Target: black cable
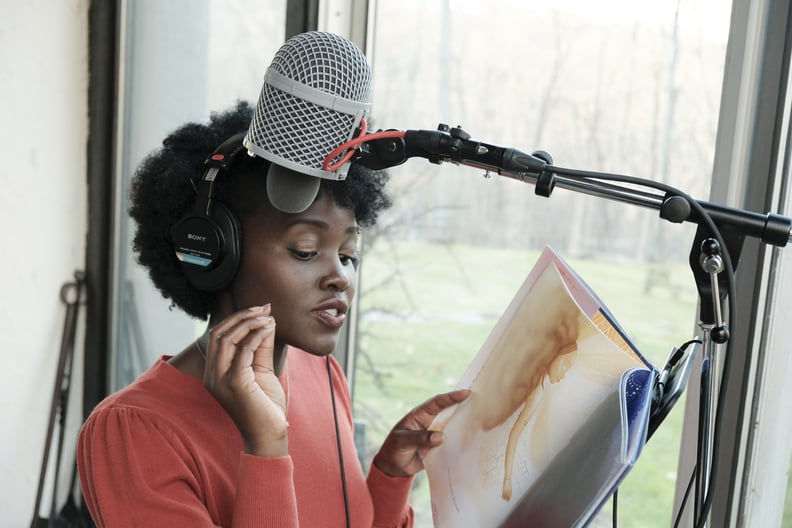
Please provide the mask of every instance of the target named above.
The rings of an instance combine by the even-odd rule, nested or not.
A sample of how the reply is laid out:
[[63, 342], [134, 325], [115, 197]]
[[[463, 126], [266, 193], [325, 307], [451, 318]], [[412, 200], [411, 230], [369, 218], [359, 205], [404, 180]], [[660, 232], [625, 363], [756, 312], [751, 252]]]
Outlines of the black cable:
[[340, 467], [340, 473], [342, 484], [346, 518], [346, 528], [350, 528], [350, 508], [343, 456], [343, 452], [342, 447], [336, 406], [331, 366], [329, 356], [326, 356], [326, 363], [328, 375], [331, 398], [335, 428], [337, 445]]
[[[677, 348], [669, 359], [664, 367], [664, 371], [670, 373], [682, 358], [685, 352], [690, 345], [696, 343], [701, 344], [702, 340], [699, 338], [694, 338], [684, 343]], [[666, 389], [665, 385], [667, 380], [663, 380], [659, 374], [657, 378], [656, 399], [661, 400], [664, 398]], [[652, 430], [650, 424], [650, 437]]]
[[617, 528], [617, 523], [618, 495], [618, 487], [614, 492], [612, 496], [612, 524], [613, 528]]
[[690, 345], [695, 344], [702, 344], [702, 340], [700, 338], [696, 338], [688, 341], [681, 345], [672, 356], [669, 360], [669, 367], [673, 367], [681, 358], [685, 351]]
[[688, 497], [695, 479], [697, 465], [695, 464], [692, 472], [681, 503], [677, 513], [673, 528], [678, 528]]

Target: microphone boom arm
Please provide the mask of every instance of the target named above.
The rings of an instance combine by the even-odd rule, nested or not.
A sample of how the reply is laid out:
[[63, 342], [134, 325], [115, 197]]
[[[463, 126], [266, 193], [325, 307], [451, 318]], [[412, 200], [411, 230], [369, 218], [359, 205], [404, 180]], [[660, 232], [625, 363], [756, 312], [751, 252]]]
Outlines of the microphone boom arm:
[[[406, 130], [401, 135], [363, 141], [355, 160], [366, 167], [377, 170], [399, 165], [413, 157], [422, 157], [436, 164], [447, 162], [477, 168], [526, 183], [536, 184], [536, 194], [549, 197], [556, 186], [586, 194], [659, 210], [660, 217], [675, 223], [689, 222], [702, 223], [701, 215], [681, 193], [661, 184], [629, 176], [564, 168], [553, 165], [549, 155], [541, 151], [528, 154], [516, 149], [488, 144], [471, 139], [469, 134], [457, 126], [453, 129], [441, 123], [436, 130]], [[757, 238], [766, 243], [782, 247], [792, 240], [792, 218], [771, 213], [763, 214], [696, 200], [716, 224], [743, 235]], [[610, 182], [660, 188], [664, 195]]]

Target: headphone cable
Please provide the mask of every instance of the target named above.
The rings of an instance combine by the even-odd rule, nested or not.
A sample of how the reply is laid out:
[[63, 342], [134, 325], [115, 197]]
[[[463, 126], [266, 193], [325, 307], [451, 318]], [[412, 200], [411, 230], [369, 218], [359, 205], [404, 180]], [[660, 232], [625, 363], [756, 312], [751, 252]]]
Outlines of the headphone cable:
[[350, 509], [347, 485], [346, 481], [341, 439], [339, 429], [333, 381], [330, 361], [329, 356], [326, 356], [326, 363], [328, 375], [331, 398], [335, 428], [338, 453], [340, 465], [340, 471], [343, 493], [346, 518], [346, 528], [350, 528]]

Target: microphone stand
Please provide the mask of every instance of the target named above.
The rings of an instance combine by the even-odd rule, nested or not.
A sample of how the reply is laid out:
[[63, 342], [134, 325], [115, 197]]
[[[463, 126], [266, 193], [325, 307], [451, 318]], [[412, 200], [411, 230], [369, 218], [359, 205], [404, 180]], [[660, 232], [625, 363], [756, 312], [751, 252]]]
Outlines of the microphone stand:
[[[554, 166], [551, 155], [537, 150], [530, 155], [515, 149], [486, 144], [472, 139], [464, 130], [440, 124], [437, 131], [407, 131], [396, 134], [392, 131], [360, 137], [354, 144], [361, 146], [354, 160], [371, 169], [383, 169], [401, 164], [411, 157], [423, 157], [434, 163], [449, 162], [473, 167], [535, 185], [535, 194], [549, 198], [556, 187], [659, 210], [660, 217], [674, 223], [693, 222], [699, 225], [688, 257], [699, 295], [702, 359], [698, 429], [694, 521], [696, 528], [708, 526], [717, 464], [713, 464], [720, 428], [719, 411], [722, 407], [731, 356], [729, 335], [736, 313], [733, 303], [735, 298], [734, 271], [746, 236], [756, 237], [764, 243], [782, 247], [792, 240], [792, 219], [776, 214], [762, 214], [696, 200], [674, 188], [660, 183], [629, 176], [572, 169]], [[647, 439], [665, 417], [686, 383], [693, 354], [675, 354], [660, 374], [660, 390], [653, 402]], [[721, 303], [729, 298], [729, 324], [724, 324]], [[716, 347], [726, 343], [726, 359], [722, 369]], [[644, 190], [639, 187], [657, 189], [664, 194]], [[677, 390], [664, 391], [666, 386]]]

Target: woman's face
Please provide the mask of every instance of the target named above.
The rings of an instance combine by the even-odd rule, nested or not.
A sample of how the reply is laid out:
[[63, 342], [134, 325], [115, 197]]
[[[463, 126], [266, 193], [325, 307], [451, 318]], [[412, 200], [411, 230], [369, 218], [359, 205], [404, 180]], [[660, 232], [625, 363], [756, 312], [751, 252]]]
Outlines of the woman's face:
[[276, 348], [289, 344], [316, 355], [328, 355], [334, 350], [340, 329], [346, 319], [355, 289], [359, 246], [359, 229], [352, 210], [339, 207], [326, 192], [305, 211], [298, 214], [286, 214], [270, 209], [265, 213], [249, 215], [242, 223], [242, 256], [239, 271], [231, 287], [235, 310], [270, 303], [276, 324]]

